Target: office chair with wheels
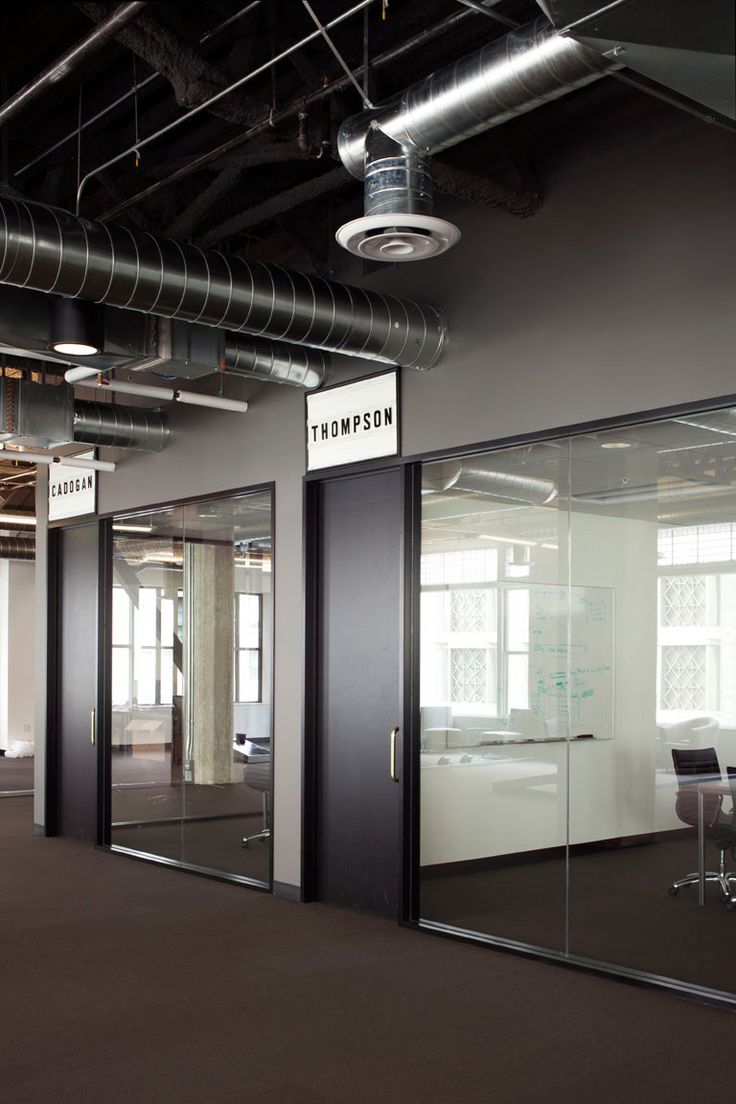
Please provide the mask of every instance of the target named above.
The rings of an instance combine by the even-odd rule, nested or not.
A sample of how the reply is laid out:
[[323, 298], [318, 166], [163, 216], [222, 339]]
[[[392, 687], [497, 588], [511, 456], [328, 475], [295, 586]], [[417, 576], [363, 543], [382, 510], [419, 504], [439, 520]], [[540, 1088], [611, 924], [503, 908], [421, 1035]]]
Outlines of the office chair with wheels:
[[242, 846], [247, 847], [254, 840], [266, 839], [271, 835], [270, 822], [271, 760], [270, 756], [263, 755], [263, 762], [249, 761], [245, 770], [245, 781], [247, 785], [261, 792], [262, 796], [262, 827], [259, 832], [242, 838]]
[[[692, 827], [698, 828], [698, 796], [697, 783], [707, 781], [722, 781], [721, 771], [715, 748], [671, 749], [674, 766], [679, 785], [676, 798], [676, 814], [682, 822]], [[736, 831], [733, 813], [729, 819], [721, 819], [722, 795], [705, 793], [703, 800], [703, 814], [706, 837], [716, 843], [719, 850], [719, 872], [706, 871], [704, 880], [718, 882], [726, 906], [730, 909], [736, 908], [736, 896], [732, 889], [732, 882], [736, 890], [736, 873], [729, 874], [726, 869], [726, 852], [736, 850]], [[699, 872], [693, 872], [674, 882], [669, 888], [669, 893], [674, 897], [683, 886], [699, 884]], [[736, 776], [736, 768], [728, 768], [730, 777]]]

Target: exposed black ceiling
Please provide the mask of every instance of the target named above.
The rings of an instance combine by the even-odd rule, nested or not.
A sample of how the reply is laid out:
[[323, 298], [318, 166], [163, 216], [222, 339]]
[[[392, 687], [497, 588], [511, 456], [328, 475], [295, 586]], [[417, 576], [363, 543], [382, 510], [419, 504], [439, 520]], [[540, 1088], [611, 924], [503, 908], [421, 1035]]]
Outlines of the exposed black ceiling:
[[[326, 268], [335, 227], [352, 212], [360, 214], [361, 188], [341, 165], [334, 145], [339, 122], [361, 108], [360, 99], [324, 40], [319, 36], [155, 142], [92, 177], [82, 194], [81, 215], [130, 225], [266, 260], [297, 259], [303, 268]], [[2, 128], [2, 179], [28, 198], [75, 210], [78, 179], [258, 68], [316, 29], [301, 0], [263, 0], [257, 3], [151, 3], [92, 56], [28, 104]], [[368, 93], [376, 103], [424, 75], [541, 14], [535, 0], [500, 0], [484, 14], [454, 0], [377, 0], [330, 31], [337, 46], [362, 83], [364, 58], [368, 60]], [[435, 159], [435, 191], [527, 216], [541, 206], [532, 166], [541, 123], [523, 118]], [[16, 93], [117, 8], [114, 4], [34, 2], [4, 6], [2, 18], [2, 101]], [[315, 0], [313, 9], [324, 24], [352, 7], [349, 0]], [[541, 111], [546, 126], [570, 112], [567, 104], [553, 104]], [[642, 95], [607, 80], [617, 101]], [[592, 104], [611, 94], [596, 89]], [[92, 122], [93, 117], [118, 100], [117, 106]], [[571, 99], [592, 95], [586, 89]]]

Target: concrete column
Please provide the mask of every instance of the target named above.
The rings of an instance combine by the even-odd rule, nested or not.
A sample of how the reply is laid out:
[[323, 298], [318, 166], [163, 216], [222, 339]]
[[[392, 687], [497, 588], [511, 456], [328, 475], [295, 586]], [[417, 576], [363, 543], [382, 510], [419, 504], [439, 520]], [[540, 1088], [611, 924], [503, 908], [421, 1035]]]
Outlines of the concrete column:
[[184, 708], [186, 743], [185, 760], [185, 780], [200, 784], [228, 783], [233, 780], [233, 752], [234, 574], [234, 554], [231, 544], [205, 544], [186, 542], [184, 561]]

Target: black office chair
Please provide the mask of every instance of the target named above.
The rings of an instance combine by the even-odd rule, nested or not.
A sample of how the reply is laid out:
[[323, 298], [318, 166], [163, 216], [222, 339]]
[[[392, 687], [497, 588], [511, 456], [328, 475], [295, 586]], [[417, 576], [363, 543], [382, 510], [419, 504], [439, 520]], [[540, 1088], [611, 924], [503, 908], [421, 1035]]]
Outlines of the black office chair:
[[[708, 780], [721, 781], [722, 777], [715, 747], [688, 749], [671, 749], [673, 761], [679, 784], [676, 800], [676, 814], [682, 822], [692, 827], [698, 828], [698, 798], [697, 783]], [[734, 812], [726, 819], [721, 817], [723, 795], [705, 793], [703, 800], [703, 815], [706, 837], [716, 843], [719, 850], [719, 872], [706, 871], [704, 880], [718, 882], [727, 908], [732, 911], [736, 906], [736, 893], [732, 892], [731, 882], [736, 886], [736, 873], [729, 874], [726, 869], [726, 851], [736, 852], [736, 830]], [[699, 883], [699, 872], [693, 872], [674, 882], [669, 888], [669, 893], [674, 897], [683, 886]], [[736, 795], [736, 768], [728, 767], [728, 773]]]
[[250, 760], [245, 769], [245, 784], [261, 792], [262, 796], [262, 829], [256, 833], [242, 838], [242, 846], [247, 848], [252, 841], [268, 839], [271, 833], [270, 818], [271, 764], [270, 754], [262, 756], [263, 762]]

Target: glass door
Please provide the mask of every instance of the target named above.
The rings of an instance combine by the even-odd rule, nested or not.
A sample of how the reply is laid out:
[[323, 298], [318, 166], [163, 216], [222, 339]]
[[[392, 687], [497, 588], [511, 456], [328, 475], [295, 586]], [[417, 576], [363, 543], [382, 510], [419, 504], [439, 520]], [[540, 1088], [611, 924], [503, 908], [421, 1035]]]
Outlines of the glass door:
[[561, 951], [565, 950], [568, 738], [567, 701], [558, 676], [566, 648], [568, 519], [559, 494], [567, 478], [567, 449], [542, 445], [459, 461], [425, 464], [422, 483], [420, 722], [421, 861], [420, 914], [427, 920]]
[[736, 996], [736, 971], [731, 954], [736, 909], [736, 410], [725, 409], [590, 433], [423, 466], [421, 537], [420, 726], [421, 829], [420, 918], [427, 925], [463, 931], [710, 992]]
[[270, 491], [201, 502], [114, 519], [113, 532], [111, 779], [111, 846], [261, 884], [269, 884], [271, 876], [271, 745], [273, 624], [272, 601], [272, 507]]

